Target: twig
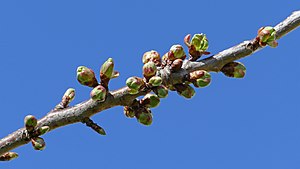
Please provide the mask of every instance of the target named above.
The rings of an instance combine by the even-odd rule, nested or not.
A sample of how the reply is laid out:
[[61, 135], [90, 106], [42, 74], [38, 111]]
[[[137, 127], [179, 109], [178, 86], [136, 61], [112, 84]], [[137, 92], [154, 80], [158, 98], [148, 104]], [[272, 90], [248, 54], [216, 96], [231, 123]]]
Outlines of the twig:
[[[48, 114], [38, 121], [37, 127], [49, 126], [51, 130], [74, 123], [81, 122], [85, 119], [97, 113], [115, 106], [129, 106], [135, 98], [146, 94], [146, 92], [139, 92], [138, 94], [132, 95], [128, 93], [127, 87], [125, 87], [111, 92], [109, 94], [104, 102], [96, 102], [91, 99], [78, 104], [72, 107], [68, 107], [61, 110], [55, 110], [48, 113]], [[184, 61], [182, 69], [176, 73], [171, 73], [165, 69], [160, 70], [159, 74], [162, 78], [164, 84], [174, 84], [182, 82], [187, 74], [195, 70], [204, 70], [217, 72], [220, 71], [223, 66], [228, 63], [250, 55], [263, 48], [253, 45], [253, 40], [249, 40], [221, 52], [215, 55], [197, 62]], [[28, 135], [25, 134], [27, 129], [21, 128], [11, 134], [0, 140], [0, 155], [1, 155], [29, 142]], [[300, 25], [300, 11], [296, 11], [282, 22], [275, 26], [276, 34], [278, 39], [295, 29]]]

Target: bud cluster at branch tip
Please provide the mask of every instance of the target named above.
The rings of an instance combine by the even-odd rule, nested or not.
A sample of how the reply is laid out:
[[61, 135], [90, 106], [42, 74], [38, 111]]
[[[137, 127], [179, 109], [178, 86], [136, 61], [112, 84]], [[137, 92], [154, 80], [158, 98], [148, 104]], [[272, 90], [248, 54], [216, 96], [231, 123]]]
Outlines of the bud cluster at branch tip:
[[98, 82], [95, 76], [95, 74], [93, 70], [84, 66], [79, 66], [77, 69], [77, 79], [80, 84], [91, 87], [96, 87], [98, 84]]
[[50, 127], [48, 126], [42, 126], [38, 128], [37, 127], [37, 119], [32, 115], [27, 115], [24, 119], [25, 127], [27, 131], [29, 138], [30, 139], [35, 150], [43, 150], [45, 147], [45, 140], [44, 142], [43, 138], [37, 136], [40, 136], [46, 133], [50, 130]]
[[186, 35], [184, 39], [185, 44], [186, 44], [189, 49], [190, 58], [188, 59], [191, 61], [195, 61], [200, 58], [203, 54], [206, 55], [210, 54], [210, 52], [205, 51], [207, 50], [209, 46], [208, 39], [207, 39], [205, 34], [201, 33], [199, 34], [194, 34], [191, 40], [190, 41], [191, 36], [190, 34]]
[[277, 41], [276, 40], [276, 32], [274, 28], [270, 26], [265, 26], [267, 27], [262, 27], [258, 30], [258, 34], [256, 38], [258, 39], [260, 46], [264, 46], [268, 45], [272, 47], [277, 47], [278, 45]]
[[246, 72], [246, 68], [242, 63], [238, 62], [230, 62], [223, 66], [223, 69], [222, 67], [221, 72], [225, 75], [229, 77], [239, 78], [243, 78], [245, 76]]

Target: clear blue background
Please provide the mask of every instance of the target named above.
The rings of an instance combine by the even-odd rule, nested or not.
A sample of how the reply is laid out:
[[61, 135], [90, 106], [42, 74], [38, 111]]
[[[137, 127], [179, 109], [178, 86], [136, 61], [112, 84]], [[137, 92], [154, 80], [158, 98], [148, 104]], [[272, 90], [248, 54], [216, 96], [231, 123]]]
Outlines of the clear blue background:
[[[48, 147], [42, 152], [34, 151], [30, 144], [14, 150], [21, 156], [12, 162], [0, 164], [0, 168], [10, 169], [29, 168], [57, 169], [68, 168], [142, 169], [179, 168], [228, 169], [278, 169], [300, 169], [300, 119], [299, 96], [300, 92], [299, 67], [300, 62], [299, 49], [300, 28], [281, 39], [278, 48], [274, 49], [268, 47], [241, 61], [247, 66], [247, 76], [241, 80], [227, 78], [220, 73], [212, 73], [213, 81], [209, 87], [197, 90], [196, 96], [189, 101], [171, 92], [169, 97], [163, 100], [158, 108], [153, 109], [154, 121], [150, 127], [141, 126], [135, 119], [125, 119], [122, 107], [116, 107], [93, 116], [93, 120], [103, 126], [107, 132], [107, 136], [100, 136], [80, 123], [60, 128], [43, 136]], [[210, 43], [209, 51], [214, 54], [248, 39], [254, 38], [260, 26], [275, 25], [284, 19], [300, 6], [300, 1], [276, 2], [271, 0], [233, 1], [220, 1], [174, 0], [170, 1], [154, 0], [130, 0], [90, 1], [69, 0], [33, 1], [1, 0], [0, 5], [0, 63], [1, 67], [0, 100], [1, 113], [0, 132], [1, 138], [23, 126], [23, 118], [29, 113], [41, 118], [59, 102], [62, 95], [68, 87], [74, 87], [77, 91], [73, 105], [89, 98], [89, 88], [79, 85], [76, 79], [76, 66], [84, 65], [93, 68], [97, 74], [102, 63], [109, 57], [114, 57], [115, 68], [121, 72], [121, 76], [110, 84], [110, 89], [117, 89], [125, 85], [125, 80], [129, 77], [135, 75], [141, 76], [141, 55], [148, 50], [154, 49], [164, 54], [172, 44], [183, 43], [183, 37], [188, 33], [206, 33]]]

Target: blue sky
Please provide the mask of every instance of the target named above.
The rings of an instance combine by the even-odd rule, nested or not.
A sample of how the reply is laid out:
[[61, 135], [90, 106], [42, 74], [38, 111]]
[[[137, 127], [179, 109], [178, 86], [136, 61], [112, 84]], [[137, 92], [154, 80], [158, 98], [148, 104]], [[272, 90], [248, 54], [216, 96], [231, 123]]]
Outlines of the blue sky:
[[[300, 115], [299, 98], [300, 90], [299, 69], [300, 59], [298, 50], [299, 46], [300, 28], [280, 40], [278, 48], [274, 49], [268, 47], [241, 61], [247, 66], [247, 75], [243, 80], [227, 78], [220, 73], [212, 73], [212, 83], [209, 87], [197, 90], [196, 96], [190, 100], [186, 100], [175, 93], [170, 93], [168, 98], [163, 100], [158, 108], [153, 109], [154, 121], [150, 127], [141, 126], [135, 119], [124, 118], [122, 107], [116, 107], [93, 116], [93, 120], [105, 128], [108, 136], [100, 136], [81, 124], [69, 125], [44, 135], [47, 146], [43, 152], [34, 151], [31, 145], [25, 145], [15, 150], [21, 157], [9, 163], [1, 163], [0, 168], [10, 169], [23, 168], [82, 168], [129, 169], [192, 168], [215, 169], [263, 169], [268, 168], [277, 169], [295, 169], [300, 167]], [[89, 88], [79, 85], [76, 79], [76, 66], [84, 65], [94, 69], [97, 74], [102, 63], [109, 57], [113, 57], [116, 69], [120, 71], [121, 76], [111, 81], [110, 88], [117, 89], [124, 86], [127, 78], [134, 75], [141, 76], [141, 57], [144, 52], [153, 49], [163, 54], [174, 44], [183, 44], [183, 37], [188, 33], [206, 33], [210, 43], [209, 51], [214, 54], [243, 41], [254, 37], [261, 26], [277, 24], [300, 7], [300, 1], [276, 2], [270, 0], [262, 1], [198, 1], [194, 0], [150, 1], [141, 0], [81, 1], [75, 0], [29, 1], [12, 0], [8, 1], [0, 1], [0, 64], [2, 68], [0, 88], [1, 98], [0, 105], [1, 109], [0, 138], [23, 126], [23, 118], [29, 113], [41, 118], [58, 103], [65, 90], [69, 87], [74, 87], [77, 92], [73, 105], [89, 98]]]

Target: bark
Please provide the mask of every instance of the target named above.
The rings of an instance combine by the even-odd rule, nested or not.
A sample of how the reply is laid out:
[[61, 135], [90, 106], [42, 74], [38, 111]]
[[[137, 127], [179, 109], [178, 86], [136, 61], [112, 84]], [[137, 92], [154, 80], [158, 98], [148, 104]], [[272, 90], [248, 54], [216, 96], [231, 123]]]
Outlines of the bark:
[[[128, 94], [127, 86], [115, 91], [111, 91], [107, 98], [104, 102], [96, 102], [90, 99], [71, 107], [60, 110], [53, 110], [38, 121], [38, 127], [45, 126], [49, 126], [51, 131], [59, 127], [79, 122], [81, 122], [88, 117], [90, 117], [95, 114], [115, 106], [126, 106], [131, 104], [133, 100], [139, 96], [145, 95], [148, 91], [142, 91], [135, 95]], [[189, 61], [185, 60], [181, 70], [175, 73], [172, 73], [166, 68], [159, 71], [158, 75], [162, 77], [164, 85], [182, 83], [186, 75], [190, 72], [197, 70], [204, 70], [216, 72], [219, 72], [224, 65], [230, 62], [246, 57], [263, 48], [255, 43], [255, 39], [251, 40], [245, 41], [235, 46], [220, 52], [220, 53], [199, 61]], [[0, 155], [5, 153], [22, 145], [29, 143], [30, 138], [26, 129], [25, 128], [21, 128], [0, 140]], [[300, 11], [296, 11], [283, 21], [274, 27], [276, 31], [276, 38], [279, 39], [296, 28], [300, 25]]]

